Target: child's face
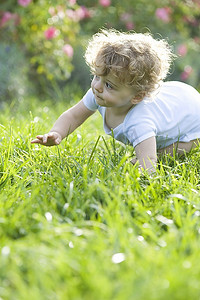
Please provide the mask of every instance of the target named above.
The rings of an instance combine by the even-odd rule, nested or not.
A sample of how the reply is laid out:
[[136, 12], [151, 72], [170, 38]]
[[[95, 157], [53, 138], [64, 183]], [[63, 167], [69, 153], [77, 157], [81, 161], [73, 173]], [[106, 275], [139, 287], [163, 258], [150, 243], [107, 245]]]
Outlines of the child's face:
[[95, 75], [92, 81], [91, 86], [97, 103], [101, 106], [109, 107], [128, 108], [129, 108], [140, 101], [134, 99], [135, 95], [134, 91], [132, 87], [128, 87], [121, 83], [119, 79], [110, 72], [109, 74], [105, 76], [101, 76]]

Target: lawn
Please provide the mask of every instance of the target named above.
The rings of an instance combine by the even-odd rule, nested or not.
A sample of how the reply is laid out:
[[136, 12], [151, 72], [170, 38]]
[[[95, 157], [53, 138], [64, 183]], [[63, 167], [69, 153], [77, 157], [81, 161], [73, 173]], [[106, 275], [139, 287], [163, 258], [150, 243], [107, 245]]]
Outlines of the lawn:
[[78, 96], [71, 94], [72, 103], [67, 103], [61, 98], [56, 101], [40, 101], [34, 98], [13, 100], [10, 104], [1, 103], [0, 128], [1, 133], [0, 142], [1, 149], [0, 182], [0, 299], [19, 300], [57, 299], [72, 300], [137, 300], [200, 299], [200, 193], [199, 189], [200, 159], [200, 149], [195, 149], [183, 159], [164, 157], [160, 160], [158, 170], [155, 176], [142, 175], [129, 162], [134, 152], [131, 147], [123, 145], [104, 135], [100, 115], [96, 114], [57, 147], [48, 148], [30, 144], [30, 140], [38, 134], [48, 131], [60, 113], [78, 100]]

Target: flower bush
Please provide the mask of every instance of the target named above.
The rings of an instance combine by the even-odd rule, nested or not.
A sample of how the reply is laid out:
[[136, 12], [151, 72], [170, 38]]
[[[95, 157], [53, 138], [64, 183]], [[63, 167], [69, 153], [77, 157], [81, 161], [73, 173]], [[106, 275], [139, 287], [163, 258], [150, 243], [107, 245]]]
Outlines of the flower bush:
[[172, 46], [177, 57], [173, 66], [172, 67], [170, 79], [181, 80], [189, 83], [200, 89], [200, 62], [199, 58], [200, 48], [200, 40], [199, 36], [200, 28], [200, 4], [199, 0], [187, 0], [182, 1], [176, 0], [161, 0], [150, 1], [146, 0], [124, 1], [123, 3], [119, 0], [108, 1], [109, 5], [101, 5], [105, 1], [100, 1], [94, 5], [94, 1], [90, 0], [85, 0], [84, 2], [92, 16], [91, 20], [82, 20], [82, 30], [88, 34], [92, 34], [97, 31], [101, 27], [113, 27], [122, 30], [133, 30], [137, 32], [145, 32], [150, 31], [156, 38], [166, 38]]
[[16, 5], [15, 1], [9, 1], [8, 5], [4, 4], [4, 10], [0, 7], [0, 30], [1, 38], [7, 46], [17, 45], [21, 52], [28, 61], [29, 63], [29, 78], [35, 82], [40, 91], [44, 90], [47, 83], [52, 83], [52, 81], [62, 81], [69, 78], [73, 67], [72, 63], [73, 53], [73, 47], [76, 45], [77, 41], [76, 35], [78, 34], [80, 26], [77, 20], [68, 17], [67, 14], [68, 10], [79, 11], [79, 7], [75, 1], [59, 1], [59, 6], [56, 1], [48, 1], [39, 0], [35, 1], [27, 0], [18, 0]]
[[[134, 30], [137, 32], [144, 32], [148, 31], [152, 32], [155, 37], [162, 37], [168, 39], [178, 57], [171, 72], [170, 79], [182, 80], [200, 88], [200, 62], [199, 58], [200, 46], [200, 40], [199, 36], [200, 26], [200, 4], [199, 0], [187, 0], [182, 1], [176, 0], [157, 0], [153, 1], [143, 0], [129, 0], [122, 3], [121, 0], [100, 0], [96, 1], [90, 0], [60, 0], [59, 2], [55, 0], [43, 1], [45, 0], [11, 0], [0, 5], [0, 27], [1, 45], [8, 46], [15, 45], [25, 57], [29, 65], [28, 71], [28, 75], [35, 84], [40, 92], [45, 91], [46, 86], [50, 86], [56, 82], [64, 82], [70, 77], [74, 66], [78, 66], [76, 60], [81, 61], [76, 53], [80, 47], [84, 47], [86, 40], [94, 33], [103, 27], [113, 27], [120, 30]], [[81, 66], [75, 72], [79, 77], [81, 68]], [[82, 58], [82, 64], [85, 64]]]

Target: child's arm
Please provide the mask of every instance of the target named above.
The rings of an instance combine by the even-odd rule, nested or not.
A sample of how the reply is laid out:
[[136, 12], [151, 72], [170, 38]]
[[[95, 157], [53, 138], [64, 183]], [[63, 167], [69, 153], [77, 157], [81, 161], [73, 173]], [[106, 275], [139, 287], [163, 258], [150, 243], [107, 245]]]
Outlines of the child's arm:
[[94, 111], [89, 110], [84, 104], [82, 100], [77, 104], [73, 106], [73, 107], [66, 111], [62, 114], [60, 116], [55, 123], [49, 133], [42, 135], [38, 135], [35, 139], [30, 142], [33, 143], [38, 143], [47, 146], [51, 146], [60, 144], [60, 143], [66, 136], [70, 134], [78, 127], [90, 116], [94, 113]]
[[147, 173], [151, 173], [155, 172], [156, 168], [157, 158], [156, 141], [155, 137], [151, 137], [147, 139], [138, 144], [135, 148], [137, 161], [139, 162], [140, 169], [145, 169], [149, 172]]

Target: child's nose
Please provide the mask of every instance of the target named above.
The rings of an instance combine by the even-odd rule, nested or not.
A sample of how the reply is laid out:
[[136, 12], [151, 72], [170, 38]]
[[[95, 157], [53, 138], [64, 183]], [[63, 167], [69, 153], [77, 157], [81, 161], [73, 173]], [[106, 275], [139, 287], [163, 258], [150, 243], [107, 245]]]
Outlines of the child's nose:
[[94, 84], [94, 89], [100, 93], [103, 92], [103, 85], [101, 81], [102, 80], [96, 80]]

